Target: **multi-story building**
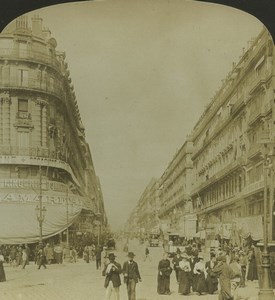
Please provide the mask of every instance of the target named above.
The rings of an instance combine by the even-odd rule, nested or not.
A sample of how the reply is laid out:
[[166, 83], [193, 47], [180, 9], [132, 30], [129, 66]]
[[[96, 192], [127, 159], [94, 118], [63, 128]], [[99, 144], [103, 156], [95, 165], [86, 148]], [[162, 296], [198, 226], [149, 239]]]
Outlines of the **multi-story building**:
[[159, 215], [161, 222], [161, 227], [164, 232], [178, 233], [179, 234], [186, 237], [192, 237], [196, 232], [196, 215], [194, 214], [190, 194], [192, 176], [192, 168], [193, 164], [191, 158], [193, 147], [192, 142], [188, 137], [186, 141], [179, 150], [178, 150], [159, 180], [160, 190], [159, 196], [160, 200], [160, 208]]
[[159, 188], [158, 181], [154, 178], [152, 178], [147, 186], [143, 192], [135, 208], [131, 213], [130, 216], [125, 225], [125, 232], [140, 237], [144, 237], [150, 233], [159, 233], [159, 224], [160, 226], [158, 214], [159, 210]]
[[192, 196], [194, 209], [198, 217], [199, 230], [206, 230], [209, 238], [218, 238], [230, 239], [239, 244], [242, 238], [249, 235], [254, 239], [261, 239], [263, 231], [262, 227], [264, 184], [263, 166], [272, 141], [274, 141], [275, 128], [274, 95], [274, 48], [271, 36], [264, 29], [257, 38], [250, 42], [250, 47], [242, 55], [239, 62], [235, 64], [212, 101], [208, 106], [196, 125], [192, 133], [192, 139], [194, 148], [192, 156], [193, 164]]
[[[176, 232], [187, 237], [198, 236], [206, 236], [207, 240], [222, 239], [228, 239], [237, 244], [241, 244], [243, 238], [250, 237], [255, 240], [260, 240], [263, 236], [262, 218], [264, 213], [264, 192], [267, 187], [268, 215], [268, 223], [274, 228], [275, 221], [274, 212], [274, 196], [269, 201], [269, 195], [274, 195], [275, 120], [274, 79], [275, 74], [274, 53], [274, 44], [269, 33], [264, 28], [259, 36], [249, 42], [248, 49], [243, 51], [238, 63], [233, 63], [232, 69], [228, 74], [221, 87], [204, 111], [187, 140], [176, 154], [159, 180], [159, 189], [160, 207], [159, 216], [163, 231]], [[275, 230], [269, 230], [269, 239], [275, 240]], [[189, 227], [185, 222], [188, 217], [191, 221]]]
[[[57, 43], [48, 29], [42, 29], [42, 19], [37, 16], [33, 17], [29, 26], [27, 16], [21, 16], [4, 29], [0, 36], [0, 185], [1, 225], [2, 231], [0, 243], [16, 243], [37, 241], [39, 233], [39, 225], [37, 220], [41, 215], [41, 207], [45, 216], [43, 224], [43, 238], [53, 236], [61, 232], [73, 223], [77, 217], [84, 211], [105, 216], [102, 194], [95, 172], [89, 147], [85, 139], [85, 130], [80, 117], [73, 85], [64, 52], [57, 51]], [[36, 207], [38, 214], [36, 217]]]

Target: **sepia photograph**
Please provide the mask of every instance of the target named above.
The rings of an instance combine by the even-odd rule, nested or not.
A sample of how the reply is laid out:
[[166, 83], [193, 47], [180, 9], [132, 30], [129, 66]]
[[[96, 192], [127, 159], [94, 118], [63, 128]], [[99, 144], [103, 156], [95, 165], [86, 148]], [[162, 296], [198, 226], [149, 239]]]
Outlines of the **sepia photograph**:
[[275, 51], [272, 33], [258, 18], [240, 9], [215, 3], [184, 0], [90, 0], [64, 3], [26, 10], [10, 19], [1, 19], [0, 49], [0, 300], [148, 300], [169, 299], [212, 300], [275, 300], [275, 276]]

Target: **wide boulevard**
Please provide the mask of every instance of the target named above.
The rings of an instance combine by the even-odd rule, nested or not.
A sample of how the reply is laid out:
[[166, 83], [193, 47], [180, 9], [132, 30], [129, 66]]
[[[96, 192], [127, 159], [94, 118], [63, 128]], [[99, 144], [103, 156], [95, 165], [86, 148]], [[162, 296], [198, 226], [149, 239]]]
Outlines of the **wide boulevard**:
[[[96, 266], [94, 261], [87, 263], [82, 259], [78, 259], [77, 263], [64, 263], [60, 265], [55, 264], [47, 266], [47, 270], [42, 267], [39, 271], [32, 261], [24, 270], [19, 267], [13, 268], [6, 264], [5, 269], [7, 281], [0, 283], [0, 299], [7, 300], [104, 300], [105, 295], [104, 278], [102, 275], [102, 270], [96, 270]], [[157, 247], [150, 248], [151, 261], [144, 261], [144, 254], [145, 246], [140, 244], [136, 241], [129, 241], [129, 251], [133, 251], [136, 255], [135, 259], [138, 263], [142, 279], [142, 282], [137, 284], [137, 300], [173, 299], [208, 300], [218, 300], [218, 295], [201, 295], [203, 296], [193, 295], [185, 296], [177, 294], [177, 286], [174, 271], [171, 276], [171, 296], [159, 296], [156, 291], [157, 287], [157, 266], [162, 254], [162, 249]], [[257, 300], [258, 291], [257, 282], [253, 283], [249, 282], [246, 288], [240, 289], [240, 299], [244, 299]], [[127, 260], [126, 253], [122, 251], [123, 242], [114, 251], [117, 256], [117, 261], [122, 264]], [[123, 283], [120, 289], [121, 300], [127, 300], [126, 288]]]

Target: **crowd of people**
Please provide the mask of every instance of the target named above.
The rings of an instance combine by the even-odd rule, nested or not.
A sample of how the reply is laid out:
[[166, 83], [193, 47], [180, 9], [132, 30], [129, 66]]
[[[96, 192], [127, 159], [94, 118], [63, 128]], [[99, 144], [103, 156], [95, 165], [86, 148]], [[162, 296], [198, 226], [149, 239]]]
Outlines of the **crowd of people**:
[[[225, 247], [222, 249], [213, 249], [207, 254], [201, 251], [201, 245], [194, 243], [185, 246], [184, 250], [179, 248], [171, 259], [166, 251], [157, 266], [157, 283], [156, 292], [161, 295], [171, 295], [170, 284], [171, 274], [175, 273], [175, 279], [178, 285], [178, 294], [185, 295], [195, 294], [199, 295], [210, 294], [219, 294], [219, 300], [226, 300], [235, 299], [239, 289], [245, 287], [247, 280], [258, 280], [257, 266], [254, 246], [249, 247], [244, 249], [236, 247]], [[116, 256], [105, 246], [97, 245], [93, 243], [84, 247], [82, 252], [82, 256], [85, 262], [95, 261], [96, 269], [103, 269], [102, 275], [105, 276], [106, 300], [109, 300], [113, 293], [116, 299], [119, 300], [119, 288], [121, 284], [120, 275], [122, 274], [127, 288], [128, 300], [136, 300], [135, 291], [137, 282], [141, 281], [138, 264], [134, 260], [135, 254], [132, 252], [127, 252], [128, 259], [122, 266], [115, 260]], [[34, 246], [26, 244], [22, 245], [0, 246], [0, 282], [6, 280], [3, 262], [9, 263], [12, 268], [20, 267], [24, 270], [32, 258], [38, 269], [45, 268], [53, 263], [61, 264], [63, 261], [75, 263], [80, 256], [75, 247], [69, 247], [64, 244], [51, 245], [50, 243], [45, 243], [40, 242]], [[149, 247], [145, 247], [145, 251], [144, 262], [148, 260], [151, 262]], [[127, 248], [124, 244], [124, 251], [128, 250], [128, 245], [126, 242]]]
[[219, 249], [211, 251], [205, 262], [205, 256], [200, 253], [197, 244], [188, 245], [183, 252], [178, 248], [176, 253], [171, 262], [166, 252], [158, 264], [158, 285], [157, 290], [158, 294], [170, 295], [170, 277], [173, 270], [175, 271], [175, 277], [178, 284], [178, 293], [183, 295], [196, 294], [198, 295], [218, 293], [218, 285], [220, 286], [219, 295], [220, 300], [236, 299], [238, 293], [238, 289], [245, 287], [246, 280], [258, 280], [257, 265], [253, 246], [245, 251], [237, 247], [231, 248], [224, 250]]

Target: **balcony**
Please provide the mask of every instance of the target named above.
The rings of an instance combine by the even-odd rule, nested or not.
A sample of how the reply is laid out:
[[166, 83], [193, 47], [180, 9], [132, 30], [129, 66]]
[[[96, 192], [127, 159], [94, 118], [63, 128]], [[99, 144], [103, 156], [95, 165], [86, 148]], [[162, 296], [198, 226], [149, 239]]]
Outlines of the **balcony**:
[[65, 160], [65, 157], [62, 156], [59, 151], [53, 151], [48, 148], [38, 147], [23, 148], [10, 146], [0, 146], [0, 155], [11, 156], [26, 156], [37, 157], [54, 159], [58, 159]]
[[24, 50], [20, 50], [13, 48], [1, 48], [0, 51], [0, 59], [18, 60], [34, 62], [46, 64], [46, 65], [51, 66], [59, 70], [61, 66], [60, 62], [53, 56], [49, 54], [43, 52], [33, 51]]
[[53, 95], [61, 99], [64, 97], [65, 92], [59, 80], [54, 80], [52, 84], [50, 84], [47, 80], [39, 81], [37, 78], [33, 77], [27, 77], [24, 82], [20, 82], [15, 80], [10, 80], [9, 78], [5, 78], [5, 81], [0, 82], [0, 88], [7, 88], [24, 90], [28, 90], [41, 92]]
[[266, 70], [254, 78], [253, 79], [250, 83], [248, 87], [249, 89], [249, 93], [252, 94], [256, 91], [257, 91], [259, 87], [260, 87], [269, 80], [269, 79], [272, 75], [272, 70], [270, 69], [271, 70]]
[[260, 180], [262, 181], [258, 181], [254, 183], [248, 185], [244, 187], [243, 191], [243, 195], [245, 196], [249, 196], [248, 195], [256, 192], [264, 188], [264, 180]]
[[262, 146], [261, 144], [256, 142], [257, 143], [251, 143], [247, 153], [247, 158], [252, 160], [257, 158], [261, 155], [262, 151]]
[[231, 115], [233, 116], [239, 112], [245, 105], [244, 100], [244, 95], [242, 95], [234, 104], [231, 110]]

